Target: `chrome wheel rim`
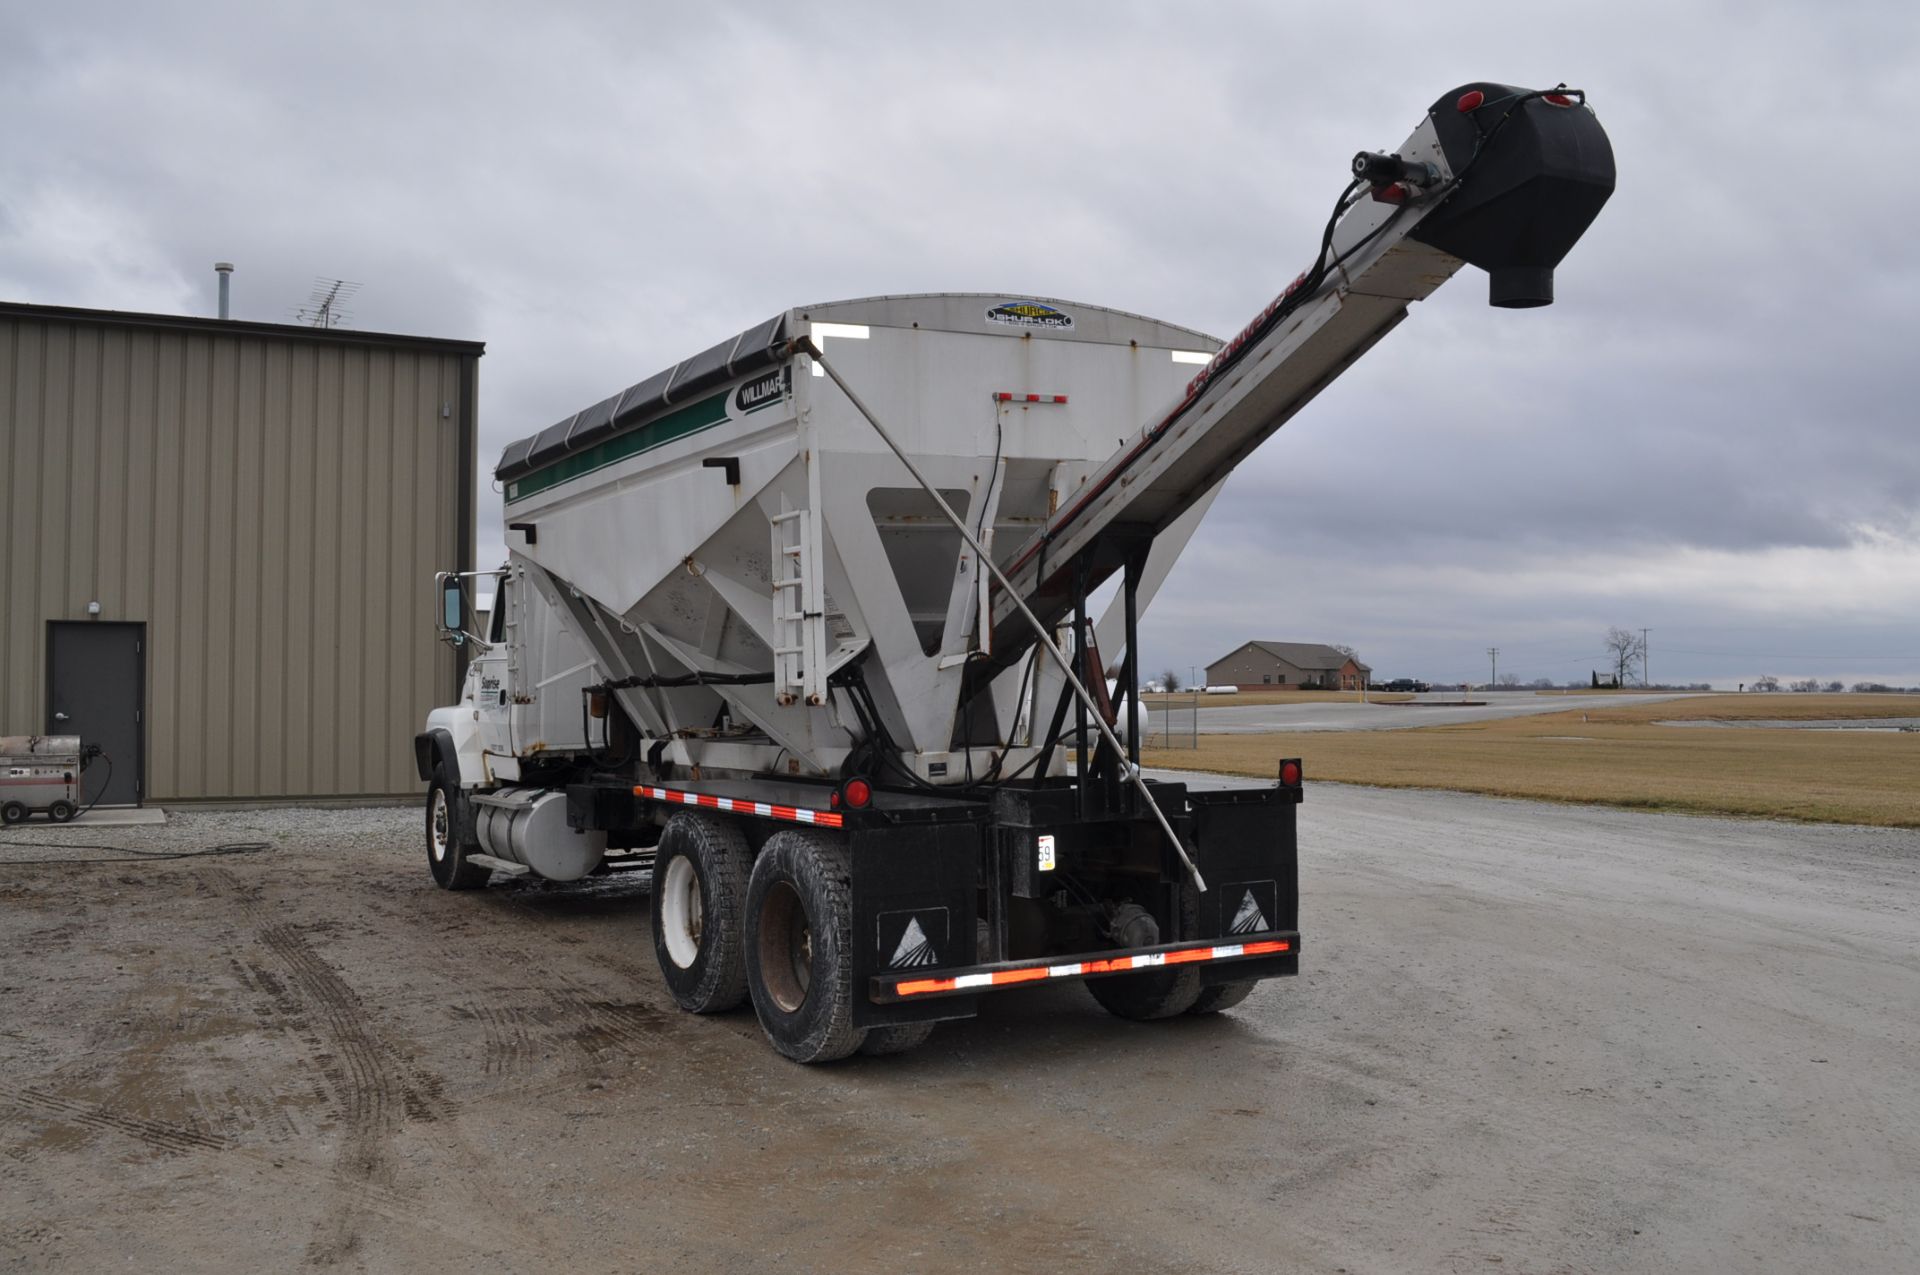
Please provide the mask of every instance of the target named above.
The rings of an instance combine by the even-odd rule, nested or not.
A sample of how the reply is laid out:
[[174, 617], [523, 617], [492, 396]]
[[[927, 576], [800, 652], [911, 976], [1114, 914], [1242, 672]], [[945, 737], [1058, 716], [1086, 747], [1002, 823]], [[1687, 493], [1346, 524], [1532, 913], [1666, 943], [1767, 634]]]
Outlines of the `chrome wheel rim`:
[[445, 790], [437, 787], [433, 791], [430, 822], [430, 851], [435, 862], [443, 862], [450, 846], [450, 810]]

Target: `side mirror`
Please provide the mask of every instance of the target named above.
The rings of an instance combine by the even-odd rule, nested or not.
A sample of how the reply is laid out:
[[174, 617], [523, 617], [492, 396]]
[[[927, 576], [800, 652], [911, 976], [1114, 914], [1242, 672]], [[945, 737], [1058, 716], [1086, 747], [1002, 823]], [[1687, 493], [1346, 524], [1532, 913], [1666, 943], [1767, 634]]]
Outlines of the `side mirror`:
[[441, 628], [449, 633], [458, 634], [462, 632], [465, 613], [464, 597], [458, 577], [450, 575], [442, 579], [442, 607]]

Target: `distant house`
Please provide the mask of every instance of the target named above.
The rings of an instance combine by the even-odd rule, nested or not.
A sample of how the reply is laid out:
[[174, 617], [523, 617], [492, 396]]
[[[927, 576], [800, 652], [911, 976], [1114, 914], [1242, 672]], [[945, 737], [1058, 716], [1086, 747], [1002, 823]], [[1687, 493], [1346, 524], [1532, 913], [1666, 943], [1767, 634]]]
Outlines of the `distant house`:
[[1365, 686], [1371, 667], [1331, 646], [1321, 644], [1262, 641], [1250, 641], [1207, 666], [1206, 685], [1232, 685], [1241, 690], [1282, 689], [1331, 689], [1358, 690]]

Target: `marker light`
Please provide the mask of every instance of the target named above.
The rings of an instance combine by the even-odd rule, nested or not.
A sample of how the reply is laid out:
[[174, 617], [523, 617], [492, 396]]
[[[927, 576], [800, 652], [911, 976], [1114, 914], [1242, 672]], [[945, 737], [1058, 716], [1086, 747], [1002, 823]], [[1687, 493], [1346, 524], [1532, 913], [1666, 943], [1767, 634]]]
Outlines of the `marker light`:
[[1462, 113], [1470, 112], [1479, 108], [1485, 102], [1485, 94], [1479, 90], [1473, 90], [1460, 96], [1456, 103], [1456, 109]]
[[1287, 787], [1300, 787], [1303, 777], [1301, 763], [1297, 760], [1289, 759], [1281, 763], [1279, 777], [1281, 785]]
[[856, 777], [849, 780], [842, 786], [840, 793], [844, 798], [846, 805], [855, 808], [864, 808], [870, 805], [872, 798], [872, 790], [870, 784], [864, 779]]

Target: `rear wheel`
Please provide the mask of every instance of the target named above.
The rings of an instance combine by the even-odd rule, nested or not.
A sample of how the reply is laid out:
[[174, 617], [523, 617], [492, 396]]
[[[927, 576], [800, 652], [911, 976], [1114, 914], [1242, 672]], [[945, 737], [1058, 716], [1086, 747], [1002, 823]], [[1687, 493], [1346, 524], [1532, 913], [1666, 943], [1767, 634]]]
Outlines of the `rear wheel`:
[[1257, 984], [1257, 979], [1203, 987], [1198, 997], [1187, 1012], [1196, 1015], [1214, 1014], [1236, 1006], [1245, 1000]]
[[746, 893], [753, 855], [740, 828], [715, 816], [683, 812], [670, 816], [657, 846], [650, 906], [654, 950], [664, 981], [680, 1007], [694, 1013], [715, 1013], [733, 1009], [747, 998], [747, 980], [744, 954]]
[[425, 828], [428, 863], [433, 878], [438, 885], [447, 890], [468, 890], [486, 886], [491, 876], [490, 869], [468, 862], [467, 855], [478, 851], [478, 845], [464, 840], [470, 820], [463, 818], [464, 796], [455, 777], [449, 774], [447, 762], [443, 759], [437, 762], [427, 799]]
[[73, 819], [76, 814], [76, 807], [70, 802], [63, 799], [54, 801], [48, 808], [48, 815], [51, 821], [58, 823], [64, 823]]
[[29, 812], [27, 807], [19, 801], [7, 801], [0, 809], [0, 823], [9, 826], [23, 822], [28, 818]]
[[[1198, 970], [1190, 964], [1170, 968], [1164, 967], [1144, 973], [1102, 977], [1089, 980], [1086, 985], [1093, 998], [1110, 1013], [1123, 1018], [1142, 1021], [1168, 1018], [1184, 1013], [1195, 1004], [1202, 991]], [[1192, 936], [1198, 927], [1198, 895], [1192, 886], [1183, 883], [1176, 887], [1179, 925], [1173, 935], [1160, 935], [1159, 942], [1169, 942]]]
[[860, 1046], [864, 1034], [852, 1025], [853, 980], [849, 858], [845, 847], [817, 832], [782, 830], [768, 840], [752, 870], [747, 895], [746, 973], [756, 1014], [769, 1040], [784, 1056], [806, 1064], [846, 1058]]

